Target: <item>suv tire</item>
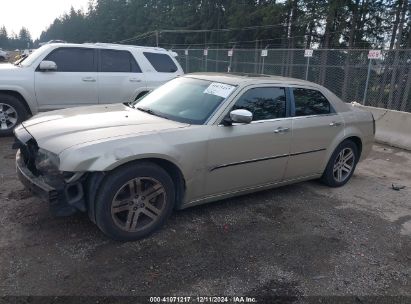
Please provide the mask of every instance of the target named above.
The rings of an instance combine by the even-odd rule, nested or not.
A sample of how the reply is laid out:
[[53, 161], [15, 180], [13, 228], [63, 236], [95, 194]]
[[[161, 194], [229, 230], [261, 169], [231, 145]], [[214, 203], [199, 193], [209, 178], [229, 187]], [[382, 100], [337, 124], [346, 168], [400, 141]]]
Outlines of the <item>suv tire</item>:
[[168, 173], [162, 167], [150, 162], [139, 162], [137, 163], [124, 165], [116, 169], [105, 178], [100, 188], [96, 203], [96, 224], [106, 235], [113, 239], [120, 241], [134, 241], [149, 235], [163, 225], [171, 213], [173, 209], [175, 201], [175, 187], [173, 181]]
[[331, 157], [329, 161], [321, 179], [323, 183], [331, 187], [339, 187], [345, 185], [350, 179], [354, 172], [359, 159], [359, 154], [357, 146], [353, 141], [349, 140], [345, 140], [336, 148]]
[[28, 118], [28, 113], [24, 105], [20, 99], [12, 95], [0, 93], [0, 136], [5, 136], [12, 135], [14, 128], [22, 122]]

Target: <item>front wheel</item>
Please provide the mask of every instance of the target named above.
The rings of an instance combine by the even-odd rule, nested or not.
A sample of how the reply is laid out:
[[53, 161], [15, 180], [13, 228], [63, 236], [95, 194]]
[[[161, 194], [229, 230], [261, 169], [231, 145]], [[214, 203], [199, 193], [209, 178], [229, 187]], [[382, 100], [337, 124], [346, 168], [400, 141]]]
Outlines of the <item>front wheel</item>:
[[359, 159], [359, 154], [358, 149], [355, 143], [350, 140], [346, 140], [339, 145], [334, 152], [331, 157], [329, 161], [321, 179], [323, 183], [331, 187], [338, 187], [342, 186], [347, 183], [353, 174]]
[[173, 181], [167, 172], [163, 169], [155, 164], [148, 162], [143, 162], [134, 164], [122, 166], [109, 174], [102, 184], [100, 193], [97, 198], [96, 205], [96, 222], [98, 227], [108, 236], [113, 239], [121, 241], [133, 241], [147, 236], [163, 225], [166, 220], [173, 210], [175, 198], [175, 193]]
[[7, 136], [12, 134], [15, 127], [26, 119], [27, 119], [28, 115], [27, 111], [25, 107], [19, 99], [14, 96], [5, 94], [0, 94], [0, 136]]

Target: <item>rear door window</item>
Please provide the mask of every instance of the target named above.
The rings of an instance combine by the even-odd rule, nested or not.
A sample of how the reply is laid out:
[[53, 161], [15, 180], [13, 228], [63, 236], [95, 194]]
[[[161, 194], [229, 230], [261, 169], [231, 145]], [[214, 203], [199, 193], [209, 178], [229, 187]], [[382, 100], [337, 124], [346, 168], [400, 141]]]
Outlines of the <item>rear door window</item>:
[[53, 61], [57, 64], [57, 72], [96, 72], [95, 55], [95, 50], [90, 48], [66, 48], [59, 48], [51, 52], [44, 60]]
[[141, 70], [134, 58], [134, 57], [129, 51], [119, 50], [105, 50], [101, 49], [100, 52], [100, 72], [112, 72], [135, 73], [141, 73]]
[[143, 52], [144, 55], [157, 72], [168, 73], [173, 73], [177, 71], [178, 69], [176, 65], [169, 55], [159, 53]]
[[300, 116], [321, 115], [333, 113], [335, 112], [332, 107], [330, 103], [324, 95], [320, 92], [316, 90], [301, 88], [294, 88], [293, 91], [295, 106], [295, 116]]

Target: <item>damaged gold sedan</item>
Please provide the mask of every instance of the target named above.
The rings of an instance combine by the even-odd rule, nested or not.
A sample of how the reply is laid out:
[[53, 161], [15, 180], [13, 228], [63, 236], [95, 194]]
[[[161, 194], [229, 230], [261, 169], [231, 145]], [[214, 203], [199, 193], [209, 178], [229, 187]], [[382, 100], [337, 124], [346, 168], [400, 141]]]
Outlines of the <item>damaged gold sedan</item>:
[[22, 183], [35, 194], [48, 202], [52, 212], [57, 215], [70, 215], [78, 211], [87, 212], [90, 218], [105, 234], [114, 239], [125, 241], [135, 240], [147, 236], [163, 224], [172, 211], [225, 198], [311, 179], [321, 178], [324, 183], [333, 187], [342, 186], [350, 179], [359, 160], [366, 157], [374, 141], [375, 124], [372, 114], [344, 103], [330, 91], [316, 84], [296, 79], [277, 77], [206, 73], [187, 75], [169, 82], [134, 103], [72, 108], [37, 115], [15, 129], [17, 152], [17, 172]]

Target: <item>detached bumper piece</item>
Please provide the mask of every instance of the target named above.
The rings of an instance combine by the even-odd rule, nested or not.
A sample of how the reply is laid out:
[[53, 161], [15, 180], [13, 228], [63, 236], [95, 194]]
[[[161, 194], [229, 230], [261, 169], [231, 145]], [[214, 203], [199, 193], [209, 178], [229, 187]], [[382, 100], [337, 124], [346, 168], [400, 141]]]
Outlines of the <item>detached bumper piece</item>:
[[49, 208], [51, 213], [56, 216], [68, 216], [74, 214], [79, 210], [84, 212], [86, 211], [85, 198], [81, 181], [70, 184], [63, 184], [57, 188], [51, 186], [44, 182], [41, 176], [35, 176], [27, 167], [23, 159], [19, 150], [16, 156], [16, 167], [18, 178], [27, 189], [34, 195], [38, 197], [43, 201], [49, 203]]

